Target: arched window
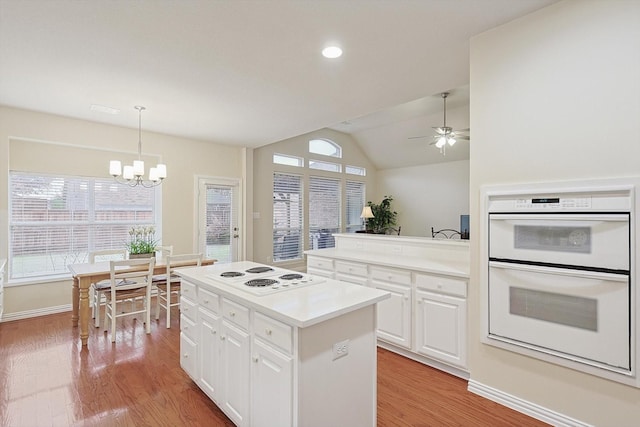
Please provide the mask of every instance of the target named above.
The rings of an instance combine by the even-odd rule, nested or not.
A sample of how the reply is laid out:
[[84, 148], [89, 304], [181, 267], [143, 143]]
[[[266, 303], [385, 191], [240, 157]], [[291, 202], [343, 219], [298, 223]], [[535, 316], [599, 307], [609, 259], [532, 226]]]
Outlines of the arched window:
[[311, 153], [334, 157], [338, 158], [342, 158], [342, 151], [341, 146], [330, 140], [326, 139], [313, 139], [309, 141], [309, 152]]

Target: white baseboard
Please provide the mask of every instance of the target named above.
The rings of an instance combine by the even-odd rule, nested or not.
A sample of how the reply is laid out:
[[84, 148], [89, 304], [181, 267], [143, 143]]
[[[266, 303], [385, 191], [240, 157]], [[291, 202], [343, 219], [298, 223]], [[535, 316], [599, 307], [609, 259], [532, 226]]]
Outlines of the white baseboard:
[[530, 402], [470, 379], [468, 382], [468, 391], [481, 396], [522, 413], [552, 425], [560, 427], [590, 427], [590, 425]]
[[469, 372], [466, 370], [448, 365], [413, 352], [378, 339], [377, 344], [380, 347], [410, 359], [437, 369], [466, 380], [469, 380]]
[[19, 312], [4, 314], [0, 320], [0, 322], [6, 322], [30, 318], [42, 316], [52, 314], [70, 311], [72, 310], [71, 304], [64, 304], [66, 305], [55, 306], [32, 310], [28, 310]]

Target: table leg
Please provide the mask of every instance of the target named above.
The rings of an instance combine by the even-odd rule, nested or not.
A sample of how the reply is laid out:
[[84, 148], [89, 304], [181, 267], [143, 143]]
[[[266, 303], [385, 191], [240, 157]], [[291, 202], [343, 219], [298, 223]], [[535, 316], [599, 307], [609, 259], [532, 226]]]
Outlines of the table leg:
[[73, 278], [72, 299], [72, 327], [78, 327], [79, 311], [79, 282], [78, 278]]
[[86, 347], [87, 343], [89, 334], [89, 325], [90, 311], [89, 296], [90, 278], [81, 278], [79, 285], [79, 313], [80, 329], [81, 331], [80, 336], [82, 341], [82, 345]]

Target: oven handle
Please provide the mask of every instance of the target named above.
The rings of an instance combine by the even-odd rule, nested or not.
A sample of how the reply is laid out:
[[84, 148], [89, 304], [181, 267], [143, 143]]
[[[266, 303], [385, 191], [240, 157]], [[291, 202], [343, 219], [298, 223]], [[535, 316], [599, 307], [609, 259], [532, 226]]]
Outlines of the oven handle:
[[625, 222], [629, 222], [629, 215], [616, 213], [608, 214], [549, 214], [545, 213], [541, 214], [510, 214], [490, 213], [490, 220], [532, 220], [545, 221], [549, 220], [572, 221], [592, 221]]
[[585, 271], [581, 270], [560, 268], [534, 265], [511, 263], [508, 263], [497, 261], [489, 261], [489, 268], [499, 268], [509, 270], [517, 270], [537, 273], [558, 275], [562, 275], [592, 279], [600, 279], [609, 281], [628, 282], [630, 277], [626, 274], [619, 274], [603, 272]]

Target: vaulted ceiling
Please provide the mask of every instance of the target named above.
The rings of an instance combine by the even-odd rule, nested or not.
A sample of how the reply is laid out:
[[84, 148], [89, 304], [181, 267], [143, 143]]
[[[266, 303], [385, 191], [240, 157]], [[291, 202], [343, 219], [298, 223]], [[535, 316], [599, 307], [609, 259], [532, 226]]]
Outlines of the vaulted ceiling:
[[[144, 105], [143, 129], [218, 143], [257, 147], [329, 126], [354, 135], [378, 167], [394, 167], [431, 162], [418, 160], [411, 150], [425, 149], [420, 143], [407, 143], [406, 136], [429, 133], [431, 126], [441, 126], [442, 105], [439, 93], [451, 89], [452, 122], [458, 93], [459, 120], [464, 121], [464, 104], [468, 99], [470, 37], [550, 4], [557, 0], [349, 0], [317, 1], [105, 0], [0, 0], [0, 104], [121, 126], [137, 128], [138, 118], [134, 105]], [[345, 51], [341, 58], [328, 60], [319, 53], [327, 44], [337, 44]], [[402, 142], [407, 152], [392, 163], [384, 150]], [[92, 103], [121, 110], [113, 115], [90, 110]], [[402, 132], [388, 128], [394, 122], [403, 122]], [[452, 149], [448, 160], [456, 159]]]

